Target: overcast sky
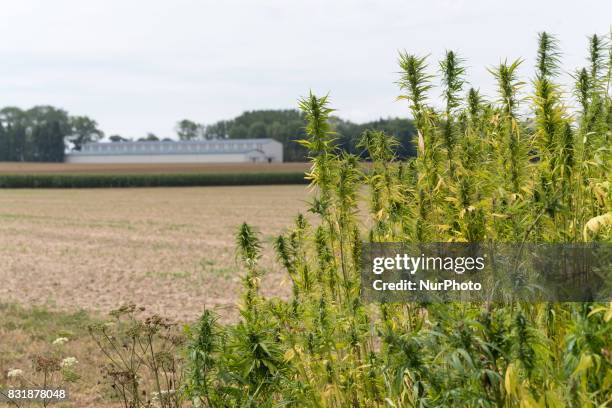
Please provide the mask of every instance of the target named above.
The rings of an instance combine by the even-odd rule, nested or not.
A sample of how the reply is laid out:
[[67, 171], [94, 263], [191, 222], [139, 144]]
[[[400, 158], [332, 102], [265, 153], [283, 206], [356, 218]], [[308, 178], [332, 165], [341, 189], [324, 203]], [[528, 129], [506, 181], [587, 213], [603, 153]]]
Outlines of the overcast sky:
[[[232, 118], [245, 110], [295, 108], [297, 98], [310, 90], [320, 93], [329, 92], [339, 116], [359, 122], [390, 116], [408, 116], [405, 104], [397, 101], [397, 50], [431, 56], [432, 73], [445, 49], [453, 49], [468, 60], [470, 83], [491, 95], [494, 83], [485, 69], [505, 59], [526, 58], [521, 71], [527, 81], [532, 73], [537, 32], [546, 30], [559, 36], [564, 54], [564, 68], [572, 70], [585, 64], [587, 36], [593, 33], [608, 34], [612, 21], [612, 1], [470, 0], [426, 1], [392, 0], [370, 1], [292, 0], [266, 1], [106, 0], [54, 1], [3, 0], [0, 12], [0, 106], [12, 105], [26, 108], [34, 105], [49, 104], [96, 119], [107, 135], [117, 133], [127, 137], [140, 137], [151, 131], [162, 137], [174, 135], [174, 124], [183, 117], [206, 123]], [[440, 90], [434, 90], [432, 97], [437, 98]]]

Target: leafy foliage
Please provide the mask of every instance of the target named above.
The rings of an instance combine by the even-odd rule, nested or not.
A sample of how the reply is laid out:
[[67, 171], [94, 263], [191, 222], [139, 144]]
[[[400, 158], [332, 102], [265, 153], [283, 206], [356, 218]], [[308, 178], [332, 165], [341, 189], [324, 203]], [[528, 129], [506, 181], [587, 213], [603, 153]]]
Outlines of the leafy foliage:
[[48, 106], [38, 106], [25, 111], [14, 107], [7, 107], [0, 110], [0, 161], [15, 161], [62, 162], [64, 158], [64, 139], [73, 132], [67, 112]]
[[36, 106], [26, 110], [13, 107], [6, 107], [0, 110], [0, 161], [31, 162], [63, 162], [66, 148], [80, 150], [83, 144], [96, 141], [103, 137], [104, 133], [98, 129], [97, 122], [85, 116], [69, 116], [66, 111], [50, 106]]
[[[207, 139], [222, 138], [271, 138], [283, 143], [285, 161], [307, 161], [309, 151], [296, 142], [306, 136], [304, 128], [304, 113], [297, 110], [257, 110], [246, 112], [231, 120], [221, 121], [206, 126], [198, 125], [204, 129], [203, 137]], [[357, 146], [360, 134], [366, 129], [383, 130], [399, 139], [402, 145], [399, 154], [403, 157], [415, 155], [411, 140], [414, 133], [414, 128], [410, 120], [395, 118], [388, 118], [362, 124], [357, 124], [332, 115], [329, 119], [329, 125], [338, 133], [336, 142], [339, 148], [349, 153], [360, 154]]]

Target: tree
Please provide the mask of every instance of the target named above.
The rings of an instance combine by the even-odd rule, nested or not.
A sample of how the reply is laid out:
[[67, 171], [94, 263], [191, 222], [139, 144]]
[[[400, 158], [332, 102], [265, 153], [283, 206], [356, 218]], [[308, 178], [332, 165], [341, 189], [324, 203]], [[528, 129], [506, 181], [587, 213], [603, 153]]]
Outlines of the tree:
[[6, 107], [0, 110], [0, 125], [3, 129], [0, 139], [0, 160], [7, 161], [23, 161], [23, 155], [25, 143], [25, 131], [26, 115], [24, 111], [16, 107]]
[[74, 116], [70, 118], [71, 135], [68, 137], [68, 141], [73, 144], [73, 150], [80, 151], [84, 144], [99, 141], [105, 134], [99, 129], [96, 121], [86, 116]]
[[15, 107], [6, 107], [0, 110], [0, 123], [7, 125], [14, 124], [19, 122], [23, 122], [26, 116], [25, 112], [19, 108]]
[[229, 137], [233, 139], [243, 139], [248, 137], [249, 130], [248, 127], [242, 124], [238, 124], [231, 127], [229, 131]]
[[25, 111], [15, 107], [6, 107], [0, 111], [0, 126], [2, 130], [0, 134], [0, 160], [11, 161], [63, 161], [65, 146], [64, 139], [70, 132], [69, 116], [66, 111], [50, 106], [36, 106]]
[[203, 126], [203, 134], [204, 138], [208, 140], [215, 139], [224, 139], [229, 137], [229, 127], [230, 121], [221, 120], [211, 125]]
[[33, 145], [33, 155], [28, 160], [46, 162], [64, 162], [65, 147], [64, 142], [65, 135], [60, 122], [56, 121], [50, 121], [34, 126], [33, 133], [38, 138], [38, 142]]
[[122, 137], [122, 136], [116, 134], [110, 136], [109, 139], [112, 142], [126, 142], [131, 141], [131, 139]]
[[31, 132], [32, 128], [35, 126], [53, 122], [57, 123], [58, 128], [58, 132], [62, 134], [66, 137], [74, 133], [71, 118], [65, 110], [46, 105], [39, 105], [41, 106], [36, 106], [24, 112], [25, 116], [26, 127], [28, 128], [28, 132]]
[[177, 123], [176, 128], [175, 127], [178, 138], [183, 141], [190, 140], [199, 139], [203, 134], [203, 129], [202, 125], [187, 119], [183, 119]]
[[161, 140], [154, 134], [155, 133], [149, 132], [146, 137], [142, 138], [140, 138], [136, 141], [142, 142], [143, 141], [157, 141]]
[[255, 122], [250, 125], [248, 134], [249, 138], [265, 138], [267, 135], [267, 131], [266, 126], [263, 122], [259, 121]]

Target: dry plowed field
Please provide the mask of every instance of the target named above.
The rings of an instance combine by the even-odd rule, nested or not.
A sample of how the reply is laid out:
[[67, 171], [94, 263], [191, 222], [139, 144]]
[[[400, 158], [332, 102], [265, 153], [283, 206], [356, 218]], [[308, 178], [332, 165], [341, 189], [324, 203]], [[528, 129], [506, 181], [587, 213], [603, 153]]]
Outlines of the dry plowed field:
[[288, 283], [284, 274], [273, 258], [270, 240], [290, 224], [297, 213], [306, 210], [308, 197], [307, 186], [256, 186], [248, 187], [157, 188], [147, 189], [1, 190], [0, 196], [0, 303], [17, 303], [25, 306], [40, 305], [51, 310], [73, 311], [80, 309], [104, 313], [128, 301], [147, 307], [147, 311], [183, 321], [194, 321], [205, 307], [214, 307], [226, 318], [236, 315], [234, 303], [239, 297], [241, 269], [236, 264], [234, 252], [234, 233], [240, 223], [246, 221], [259, 229], [266, 248], [261, 264], [267, 271], [262, 287], [267, 295], [282, 295], [287, 293]]

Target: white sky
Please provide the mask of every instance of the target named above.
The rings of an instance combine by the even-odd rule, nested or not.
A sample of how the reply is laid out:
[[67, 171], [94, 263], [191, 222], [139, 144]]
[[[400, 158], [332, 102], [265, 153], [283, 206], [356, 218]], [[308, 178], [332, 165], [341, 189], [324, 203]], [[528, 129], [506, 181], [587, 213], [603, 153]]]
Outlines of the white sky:
[[[183, 117], [206, 123], [232, 118], [245, 110], [296, 107], [297, 98], [311, 90], [320, 93], [329, 92], [339, 116], [359, 122], [390, 116], [408, 116], [406, 105], [397, 101], [397, 50], [430, 55], [432, 73], [445, 49], [452, 49], [468, 60], [470, 82], [490, 95], [494, 84], [486, 69], [503, 59], [526, 58], [521, 71], [527, 81], [532, 74], [537, 32], [545, 30], [558, 35], [564, 54], [563, 67], [572, 70], [585, 64], [587, 35], [609, 33], [612, 22], [612, 1], [473, 0], [437, 1], [382, 0], [378, 1], [284, 0], [273, 1], [101, 0], [74, 1], [62, 0], [3, 0], [0, 9], [0, 106], [13, 105], [24, 108], [41, 104], [49, 104], [96, 119], [107, 135], [118, 133], [127, 137], [140, 137], [151, 131], [162, 137], [174, 135], [174, 124]], [[431, 97], [438, 98], [437, 88]]]

